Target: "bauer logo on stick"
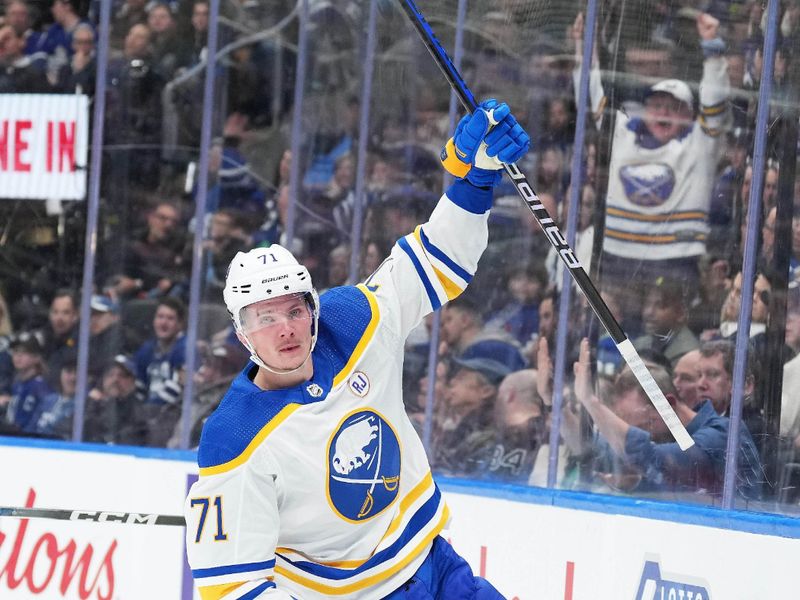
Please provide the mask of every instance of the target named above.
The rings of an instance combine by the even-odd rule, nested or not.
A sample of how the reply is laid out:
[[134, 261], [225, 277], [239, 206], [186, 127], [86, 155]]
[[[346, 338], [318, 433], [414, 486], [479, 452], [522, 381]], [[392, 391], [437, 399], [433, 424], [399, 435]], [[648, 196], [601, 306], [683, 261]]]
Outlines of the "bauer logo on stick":
[[331, 439], [328, 450], [328, 493], [330, 504], [338, 515], [349, 521], [361, 521], [374, 517], [392, 504], [398, 494], [400, 475], [400, 450], [397, 435], [387, 421], [375, 412], [364, 409], [348, 415], [338, 427]]

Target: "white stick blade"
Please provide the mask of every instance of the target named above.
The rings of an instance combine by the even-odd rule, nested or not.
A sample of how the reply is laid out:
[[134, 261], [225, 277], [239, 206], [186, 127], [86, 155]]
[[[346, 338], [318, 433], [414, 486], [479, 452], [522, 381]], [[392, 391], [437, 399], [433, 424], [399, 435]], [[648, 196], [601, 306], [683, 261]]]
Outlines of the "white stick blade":
[[630, 340], [626, 339], [617, 345], [618, 349], [640, 384], [680, 447], [684, 451], [693, 446], [694, 442], [658, 386]]

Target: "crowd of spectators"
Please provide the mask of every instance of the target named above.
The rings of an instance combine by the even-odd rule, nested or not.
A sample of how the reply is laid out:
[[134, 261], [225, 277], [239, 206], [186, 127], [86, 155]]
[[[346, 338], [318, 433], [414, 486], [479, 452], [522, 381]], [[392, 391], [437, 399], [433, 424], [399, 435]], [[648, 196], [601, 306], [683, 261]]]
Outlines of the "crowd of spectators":
[[[448, 134], [447, 96], [389, 62], [378, 62], [378, 78], [404, 80], [410, 89], [378, 92], [386, 107], [372, 112], [367, 156], [359, 156], [359, 24], [364, 16], [358, 3], [312, 3], [313, 35], [299, 157], [290, 151], [294, 54], [275, 36], [226, 50], [218, 71], [217, 136], [210, 151], [206, 223], [194, 223], [202, 80], [209, 15], [207, 0], [116, 0], [111, 23], [100, 232], [90, 327], [89, 380], [83, 435], [85, 441], [176, 447], [180, 444], [180, 405], [186, 377], [195, 377], [190, 443], [197, 444], [202, 424], [248, 356], [232, 332], [221, 295], [228, 263], [238, 250], [281, 242], [307, 265], [319, 291], [368, 277], [397, 240], [425, 219], [443, 190], [437, 150]], [[692, 454], [679, 455], [650, 404], [632, 380], [610, 338], [599, 332], [580, 294], [573, 296], [568, 336], [568, 368], [561, 446], [562, 486], [625, 493], [720, 497], [730, 419], [735, 334], [741, 298], [742, 253], [753, 168], [751, 159], [765, 22], [761, 2], [708, 3], [706, 16], [682, 2], [666, 2], [633, 27], [611, 26], [612, 13], [598, 31], [598, 62], [609, 104], [592, 102], [582, 166], [576, 252], [654, 375], [698, 445]], [[433, 469], [451, 475], [539, 485], [545, 480], [550, 436], [552, 359], [564, 267], [508, 182], [497, 190], [487, 251], [469, 291], [442, 309], [435, 383], [430, 390], [427, 374], [431, 318], [409, 337], [405, 363], [405, 404], [414, 423], [429, 429]], [[782, 113], [774, 107], [764, 184], [737, 490], [744, 499], [797, 498], [800, 482], [769, 466], [800, 463], [800, 403], [791, 392], [800, 371], [800, 185], [791, 199], [779, 199]], [[694, 192], [700, 216], [689, 254], [677, 263], [611, 251], [602, 242], [616, 236], [602, 217], [618, 217], [611, 201], [619, 162], [604, 160], [608, 120], [629, 118], [631, 131], [646, 120], [653, 84], [668, 77], [686, 80], [692, 97], [674, 137], [706, 136], [711, 142], [688, 150], [686, 162], [711, 161], [709, 175]], [[73, 431], [80, 274], [37, 262], [5, 275], [0, 288], [0, 418], [4, 432], [69, 439]], [[544, 206], [565, 227], [577, 115], [572, 69], [578, 68], [582, 22], [573, 12], [563, 19], [562, 37], [551, 36], [514, 61], [479, 41], [466, 52], [465, 72], [478, 82], [478, 91], [518, 97], [514, 109], [536, 142], [524, 166]], [[95, 95], [98, 2], [6, 0], [0, 22], [0, 93], [79, 93]], [[221, 47], [269, 27], [290, 13], [293, 2], [222, 3]], [[202, 298], [198, 371], [185, 373], [185, 333], [194, 237], [202, 235]], [[786, 97], [800, 35], [800, 11], [793, 3], [782, 10], [774, 88], [776, 97]], [[713, 107], [702, 105], [701, 73], [708, 58], [726, 60], [730, 94]], [[358, 273], [350, 273], [357, 170], [362, 159], [366, 172]], [[777, 444], [765, 412], [783, 372], [780, 430]], [[387, 52], [407, 50], [409, 36], [387, 28], [379, 39]], [[643, 207], [660, 182], [646, 179], [653, 174], [631, 170]], [[776, 238], [780, 203], [792, 205], [791, 239]], [[777, 351], [767, 342], [785, 306], [785, 345]], [[299, 161], [300, 180], [293, 199], [290, 182], [291, 162]], [[423, 422], [431, 393], [434, 420]], [[608, 76], [614, 50], [618, 76]], [[293, 208], [293, 235], [286, 231]], [[690, 155], [708, 147], [710, 156]]]

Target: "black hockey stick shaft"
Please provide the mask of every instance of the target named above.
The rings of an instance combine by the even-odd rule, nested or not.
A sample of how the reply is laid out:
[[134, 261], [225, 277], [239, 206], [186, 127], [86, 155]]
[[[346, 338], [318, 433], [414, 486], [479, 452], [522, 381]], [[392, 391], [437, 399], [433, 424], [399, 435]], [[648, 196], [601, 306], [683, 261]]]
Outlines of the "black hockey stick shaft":
[[[513, 164], [506, 164], [505, 168], [520, 195], [558, 253], [589, 302], [598, 318], [617, 344], [623, 342], [627, 337], [584, 270], [565, 238], [539, 200], [524, 174]], [[404, 10], [450, 84], [464, 108], [470, 113], [478, 107], [478, 103], [420, 11], [412, 0], [399, 0]]]
[[[606, 329], [680, 446], [685, 449], [691, 446], [693, 442], [614, 316], [581, 265], [573, 250], [539, 199], [526, 177], [515, 164], [504, 164], [505, 170], [511, 178], [517, 191], [559, 255], [600, 321]], [[476, 100], [424, 17], [413, 0], [399, 0], [402, 7], [465, 109], [471, 113], [479, 106]]]
[[121, 524], [179, 526], [185, 527], [186, 523], [183, 516], [142, 513], [137, 513], [110, 511], [91, 511], [60, 509], [17, 507], [0, 507], [0, 517], [32, 518], [74, 521], [104, 522]]

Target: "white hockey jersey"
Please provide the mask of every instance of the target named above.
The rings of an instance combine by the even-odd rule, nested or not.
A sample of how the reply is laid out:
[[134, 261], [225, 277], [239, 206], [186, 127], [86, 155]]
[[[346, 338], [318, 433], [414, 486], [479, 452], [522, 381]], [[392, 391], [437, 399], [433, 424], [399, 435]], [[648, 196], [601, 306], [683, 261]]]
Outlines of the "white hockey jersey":
[[[730, 88], [726, 59], [719, 56], [705, 58], [700, 86], [699, 115], [686, 134], [663, 145], [649, 144], [642, 120], [617, 111], [609, 172], [604, 239], [604, 250], [613, 255], [642, 260], [659, 260], [697, 256], [705, 253], [705, 244], [709, 231], [707, 222], [712, 189], [721, 150], [720, 134], [729, 117], [728, 99]], [[595, 116], [600, 118], [605, 102], [599, 72], [595, 68], [590, 75], [590, 95]]]
[[438, 203], [429, 221], [396, 243], [389, 258], [364, 285], [331, 289], [321, 297], [319, 336], [313, 355], [314, 377], [295, 388], [264, 392], [252, 382], [256, 367], [251, 362], [238, 377], [204, 428], [198, 454], [200, 474], [186, 501], [187, 554], [202, 599], [295, 598], [305, 600], [327, 598], [381, 598], [404, 584], [423, 562], [434, 539], [448, 522], [448, 510], [433, 480], [424, 449], [403, 407], [401, 385], [404, 339], [425, 315], [464, 291], [487, 244], [487, 222], [492, 193], [459, 180]]

